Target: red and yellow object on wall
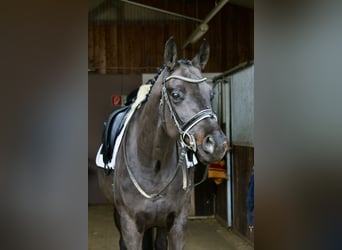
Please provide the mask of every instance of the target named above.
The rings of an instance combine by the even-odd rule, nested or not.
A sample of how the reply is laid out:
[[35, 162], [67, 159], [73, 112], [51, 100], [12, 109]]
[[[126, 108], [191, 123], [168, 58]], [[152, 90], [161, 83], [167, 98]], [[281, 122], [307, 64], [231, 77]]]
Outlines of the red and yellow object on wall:
[[218, 185], [222, 183], [223, 179], [228, 179], [228, 178], [226, 170], [226, 165], [224, 160], [221, 160], [223, 161], [216, 162], [209, 165], [208, 176], [208, 178], [214, 179], [214, 182]]

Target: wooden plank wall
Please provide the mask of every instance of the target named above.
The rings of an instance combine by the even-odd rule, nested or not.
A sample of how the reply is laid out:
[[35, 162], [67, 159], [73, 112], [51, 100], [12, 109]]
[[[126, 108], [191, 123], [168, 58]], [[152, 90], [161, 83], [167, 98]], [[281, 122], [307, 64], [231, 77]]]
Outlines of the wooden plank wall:
[[[155, 23], [151, 22], [132, 22], [106, 23], [99, 24], [89, 23], [88, 34], [88, 63], [89, 68], [98, 68], [97, 73], [104, 74], [129, 74], [152, 73], [156, 72], [156, 67], [160, 67], [163, 63], [162, 57], [165, 41], [173, 34], [178, 46], [179, 58], [186, 58], [191, 59], [196, 53], [200, 45], [202, 38], [195, 45], [188, 45], [187, 49], [181, 50], [182, 44], [193, 31], [196, 26], [196, 22], [186, 21], [175, 21], [167, 23]], [[228, 4], [209, 22], [209, 29], [203, 38], [207, 39], [211, 47], [210, 58], [205, 70], [207, 72], [221, 72], [231, 68], [242, 62], [254, 59], [253, 32], [254, 21], [253, 9], [244, 8]], [[185, 10], [189, 16], [195, 16], [194, 8], [186, 7], [179, 5], [184, 1], [173, 1], [172, 8], [167, 9], [183, 14]], [[214, 6], [210, 1], [200, 1], [197, 12], [199, 17], [203, 19]], [[165, 1], [151, 1], [153, 6], [158, 6], [158, 2], [163, 2]], [[166, 6], [171, 7], [170, 1], [166, 1]], [[147, 5], [149, 1], [143, 1]]]
[[235, 230], [252, 241], [251, 234], [249, 233], [247, 212], [246, 203], [247, 196], [248, 192], [248, 187], [251, 170], [254, 164], [254, 148], [247, 146], [243, 146], [233, 145], [233, 164], [234, 168], [233, 172], [234, 188], [234, 203], [233, 207], [234, 213], [233, 224], [234, 230]]
[[218, 220], [218, 221], [222, 223], [222, 225], [227, 226], [228, 222], [227, 213], [227, 183], [228, 182], [224, 181], [222, 183], [217, 186], [216, 199], [216, 213], [215, 215]]
[[[212, 179], [206, 179], [204, 182], [199, 185], [198, 184], [195, 188], [195, 215], [198, 216], [210, 216], [215, 214], [214, 207], [214, 202], [216, 202], [216, 197], [217, 189], [216, 185]], [[195, 177], [195, 183], [199, 183], [203, 178], [205, 171], [206, 166], [200, 164], [196, 166]]]

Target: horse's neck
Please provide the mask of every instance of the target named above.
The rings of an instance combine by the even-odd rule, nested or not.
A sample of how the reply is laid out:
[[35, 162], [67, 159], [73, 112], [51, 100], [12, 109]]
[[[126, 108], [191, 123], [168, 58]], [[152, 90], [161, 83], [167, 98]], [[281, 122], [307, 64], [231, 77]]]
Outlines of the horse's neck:
[[146, 163], [154, 161], [158, 161], [163, 162], [167, 159], [175, 155], [176, 145], [175, 140], [169, 137], [165, 131], [161, 119], [159, 112], [160, 92], [160, 84], [156, 84], [156, 86], [153, 86], [151, 93], [147, 101], [137, 112], [137, 119], [135, 122], [135, 136], [136, 134], [135, 142], [137, 145], [137, 151], [138, 157], [142, 163], [144, 162]]

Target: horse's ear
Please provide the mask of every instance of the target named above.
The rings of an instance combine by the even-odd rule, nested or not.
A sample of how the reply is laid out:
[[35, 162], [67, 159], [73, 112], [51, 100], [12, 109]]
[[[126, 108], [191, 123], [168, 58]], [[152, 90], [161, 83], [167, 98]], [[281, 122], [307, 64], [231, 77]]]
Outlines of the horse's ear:
[[209, 45], [206, 39], [203, 39], [203, 41], [200, 47], [200, 51], [199, 52], [192, 60], [192, 64], [196, 67], [197, 67], [202, 70], [203, 70], [208, 61], [209, 57], [209, 52], [210, 50]]
[[165, 45], [164, 54], [164, 64], [171, 70], [173, 69], [177, 61], [177, 49], [176, 44], [173, 37], [171, 36], [167, 41]]

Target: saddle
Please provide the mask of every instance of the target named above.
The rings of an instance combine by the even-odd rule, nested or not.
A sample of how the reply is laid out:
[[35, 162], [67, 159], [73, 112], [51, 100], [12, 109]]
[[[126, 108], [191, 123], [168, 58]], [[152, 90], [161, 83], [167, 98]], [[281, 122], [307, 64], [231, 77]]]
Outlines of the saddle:
[[114, 164], [116, 153], [114, 151], [117, 146], [116, 144], [121, 143], [122, 133], [132, 116], [135, 110], [140, 108], [141, 105], [147, 100], [152, 84], [144, 84], [137, 89], [133, 91], [127, 96], [127, 100], [123, 107], [115, 110], [110, 114], [107, 120], [104, 124], [105, 128], [102, 135], [102, 144], [96, 156], [96, 165], [103, 168], [106, 175], [110, 174], [114, 168]]
[[[134, 89], [127, 97], [127, 100], [123, 107], [115, 110], [109, 115], [108, 120], [104, 124], [105, 128], [103, 132], [102, 139], [102, 146], [101, 153], [103, 157], [103, 162], [105, 166], [112, 160], [112, 157], [115, 143], [118, 136], [123, 127], [125, 122], [125, 118], [135, 100], [136, 100], [137, 96], [138, 89]], [[108, 171], [105, 167], [106, 174]]]
[[102, 140], [103, 144], [101, 151], [101, 153], [103, 156], [103, 161], [106, 166], [111, 160], [116, 139], [120, 132], [123, 127], [125, 119], [124, 119], [126, 115], [130, 109], [131, 105], [127, 105], [113, 111], [110, 115], [108, 119], [104, 124], [105, 128], [103, 132]]

